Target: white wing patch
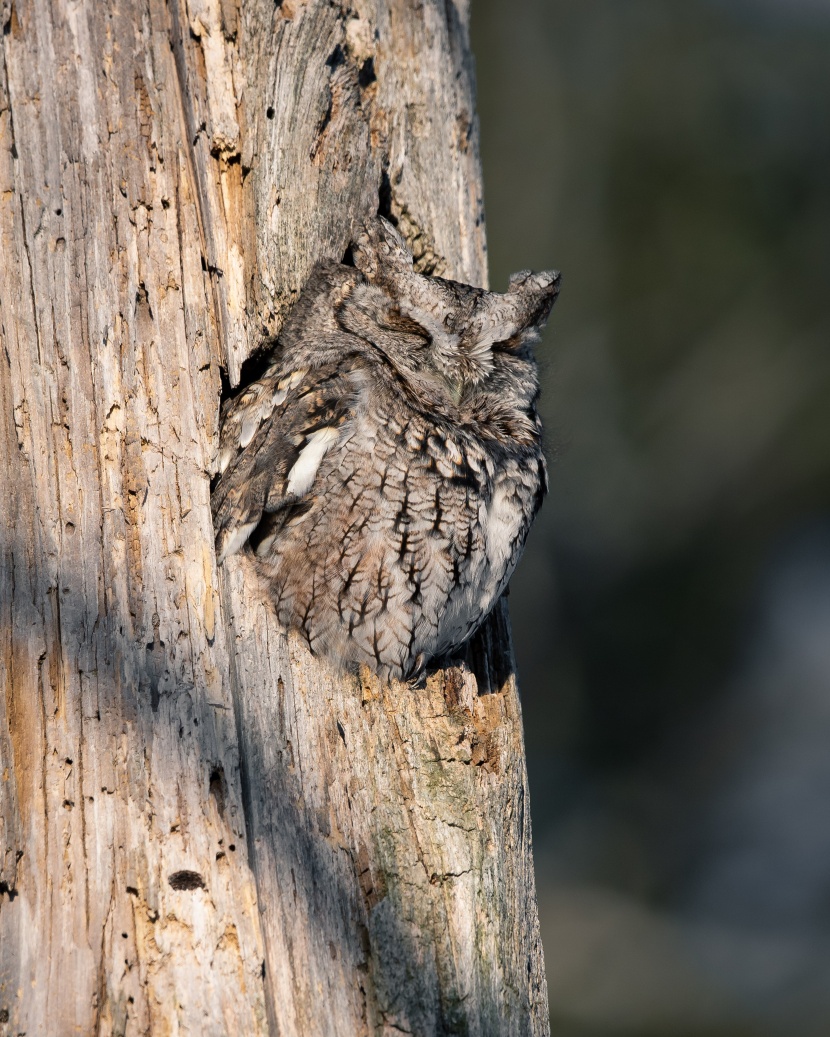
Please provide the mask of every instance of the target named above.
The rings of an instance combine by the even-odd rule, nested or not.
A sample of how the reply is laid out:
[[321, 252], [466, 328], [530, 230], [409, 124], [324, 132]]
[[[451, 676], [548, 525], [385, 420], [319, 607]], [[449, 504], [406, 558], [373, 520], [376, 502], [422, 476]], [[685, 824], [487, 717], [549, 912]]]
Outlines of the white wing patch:
[[234, 444], [223, 446], [219, 454], [218, 462], [219, 474], [223, 474], [226, 470], [231, 461], [237, 452], [237, 448]]
[[252, 408], [243, 420], [239, 440], [239, 449], [245, 449], [253, 438], [260, 425], [263, 418], [262, 412], [262, 408]]
[[337, 439], [340, 433], [339, 429], [331, 427], [324, 427], [310, 434], [307, 438], [306, 443], [289, 473], [286, 486], [286, 496], [303, 497], [311, 487], [320, 465], [326, 453]]
[[251, 534], [258, 524], [258, 520], [240, 526], [234, 530], [232, 534], [225, 543], [222, 548], [221, 554], [217, 559], [217, 564], [221, 564], [224, 559], [234, 554], [244, 546]]
[[308, 372], [308, 368], [303, 368], [294, 371], [279, 381], [278, 386], [278, 390], [285, 390], [296, 387], [306, 376]]
[[522, 513], [513, 489], [502, 483], [495, 486], [492, 498], [487, 511], [487, 520], [485, 531], [486, 554], [491, 567], [497, 572], [503, 573], [513, 553], [515, 542], [522, 523]]

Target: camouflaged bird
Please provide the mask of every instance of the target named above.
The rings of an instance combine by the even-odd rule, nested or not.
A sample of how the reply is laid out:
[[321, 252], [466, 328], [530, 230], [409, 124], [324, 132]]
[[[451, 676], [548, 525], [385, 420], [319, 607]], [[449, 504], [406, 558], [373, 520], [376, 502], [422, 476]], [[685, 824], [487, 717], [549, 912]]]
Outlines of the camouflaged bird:
[[505, 295], [414, 272], [411, 256], [397, 230], [379, 217], [368, 222], [352, 249], [354, 267], [327, 260], [316, 264], [285, 326], [265, 375], [223, 406], [218, 479], [212, 498], [219, 561], [244, 548], [251, 552], [283, 626], [300, 630], [312, 651], [345, 663], [366, 663], [382, 677], [411, 678], [429, 662], [456, 650], [475, 632], [500, 596], [515, 567], [547, 486], [537, 411], [538, 379], [530, 346], [546, 322], [560, 285], [558, 272], [514, 274]]

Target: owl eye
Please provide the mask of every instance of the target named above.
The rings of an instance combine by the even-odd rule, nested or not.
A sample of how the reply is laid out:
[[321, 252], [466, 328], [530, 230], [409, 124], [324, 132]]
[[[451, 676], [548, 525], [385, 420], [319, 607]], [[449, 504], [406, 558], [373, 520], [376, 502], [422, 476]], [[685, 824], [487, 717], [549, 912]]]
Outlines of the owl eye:
[[539, 340], [540, 336], [539, 330], [536, 326], [531, 326], [510, 337], [493, 343], [491, 348], [495, 351], [503, 353], [511, 353], [516, 351], [525, 346], [534, 344]]
[[425, 346], [432, 344], [432, 337], [427, 328], [412, 317], [402, 311], [399, 306], [394, 306], [389, 309], [386, 326], [391, 330], [412, 336], [420, 338]]

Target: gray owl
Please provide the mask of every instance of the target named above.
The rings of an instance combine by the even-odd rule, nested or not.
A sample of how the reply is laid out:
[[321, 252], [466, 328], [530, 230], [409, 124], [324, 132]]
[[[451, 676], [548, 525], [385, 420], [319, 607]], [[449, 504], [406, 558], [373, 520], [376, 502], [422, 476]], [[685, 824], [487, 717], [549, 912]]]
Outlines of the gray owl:
[[251, 553], [283, 626], [299, 630], [312, 650], [342, 663], [366, 663], [383, 678], [410, 679], [428, 663], [458, 648], [477, 630], [506, 587], [547, 487], [537, 406], [537, 367], [529, 347], [546, 322], [560, 285], [557, 272], [514, 274], [505, 295], [414, 272], [411, 254], [396, 229], [380, 217], [368, 222], [352, 248], [354, 267], [327, 260], [316, 265], [287, 321], [265, 375], [223, 406], [218, 481], [212, 495], [218, 561], [244, 548]]

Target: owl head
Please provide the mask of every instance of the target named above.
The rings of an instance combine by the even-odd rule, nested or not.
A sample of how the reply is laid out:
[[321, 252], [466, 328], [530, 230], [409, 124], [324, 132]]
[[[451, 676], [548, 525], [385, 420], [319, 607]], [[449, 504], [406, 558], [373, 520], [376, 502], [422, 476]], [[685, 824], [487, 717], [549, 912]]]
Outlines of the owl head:
[[456, 403], [469, 391], [485, 382], [499, 365], [500, 356], [521, 354], [543, 329], [559, 291], [560, 275], [555, 271], [536, 273], [525, 271], [512, 275], [507, 293], [493, 293], [450, 280], [418, 274], [413, 268], [413, 258], [398, 230], [380, 216], [366, 222], [352, 249], [355, 265], [363, 276], [340, 308], [339, 318], [344, 327], [379, 349], [404, 374], [435, 381]]

